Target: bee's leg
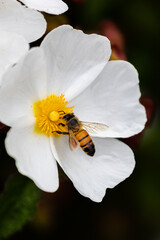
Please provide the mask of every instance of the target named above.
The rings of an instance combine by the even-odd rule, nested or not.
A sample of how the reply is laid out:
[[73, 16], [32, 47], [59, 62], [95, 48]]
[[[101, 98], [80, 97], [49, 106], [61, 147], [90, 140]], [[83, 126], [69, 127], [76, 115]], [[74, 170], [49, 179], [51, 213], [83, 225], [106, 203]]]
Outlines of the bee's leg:
[[56, 131], [51, 132], [54, 133], [54, 132], [60, 134], [65, 135], [69, 135], [69, 132], [66, 132]]
[[65, 127], [66, 125], [62, 123], [59, 123], [58, 126], [60, 131], [58, 132], [62, 132], [63, 135], [63, 132], [60, 127], [60, 126]]
[[62, 115], [67, 114], [63, 111], [59, 111], [57, 112], [61, 114], [59, 115]]
[[60, 119], [63, 119], [63, 117], [66, 113], [63, 111], [58, 111], [59, 115], [60, 115]]
[[62, 126], [65, 127], [66, 125], [62, 123], [59, 123], [58, 126]]

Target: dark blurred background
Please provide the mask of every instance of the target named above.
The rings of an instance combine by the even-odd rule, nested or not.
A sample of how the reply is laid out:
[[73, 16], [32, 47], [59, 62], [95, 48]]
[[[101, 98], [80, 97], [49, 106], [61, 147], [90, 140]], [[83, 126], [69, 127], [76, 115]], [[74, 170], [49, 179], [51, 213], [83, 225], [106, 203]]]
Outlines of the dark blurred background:
[[[25, 224], [23, 228], [6, 239], [12, 240], [27, 239], [55, 239], [86, 240], [90, 239], [97, 240], [160, 240], [160, 110], [159, 106], [160, 102], [160, 90], [159, 86], [160, 76], [159, 56], [160, 30], [160, 5], [159, 1], [139, 0], [130, 1], [122, 0], [68, 0], [67, 3], [70, 9], [65, 14], [58, 16], [45, 15], [48, 22], [48, 31], [57, 26], [65, 23], [70, 24], [74, 27], [81, 29], [87, 33], [94, 32], [108, 36], [110, 38], [113, 50], [112, 59], [126, 59], [136, 67], [139, 73], [140, 82], [140, 86], [142, 94], [141, 102], [146, 108], [148, 120], [145, 130], [140, 134], [124, 141], [134, 150], [136, 161], [136, 168], [131, 176], [113, 189], [108, 189], [106, 195], [101, 203], [95, 203], [79, 194], [68, 179], [62, 178], [59, 190], [55, 193], [51, 194], [43, 193], [41, 199], [38, 203], [36, 212], [29, 222]], [[17, 172], [13, 159], [12, 161], [5, 152], [3, 144], [5, 134], [1, 132], [0, 149], [1, 166], [0, 173], [0, 190], [4, 190], [4, 183], [11, 173]]]

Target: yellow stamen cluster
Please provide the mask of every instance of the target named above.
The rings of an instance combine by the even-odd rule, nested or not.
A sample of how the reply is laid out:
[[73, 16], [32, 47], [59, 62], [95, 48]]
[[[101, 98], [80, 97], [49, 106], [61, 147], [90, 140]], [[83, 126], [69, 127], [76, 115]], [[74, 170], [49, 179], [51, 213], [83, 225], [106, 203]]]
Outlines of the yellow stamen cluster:
[[72, 112], [73, 111], [73, 107], [68, 107], [66, 106], [68, 102], [67, 101], [66, 102], [63, 94], [60, 95], [62, 96], [51, 95], [49, 96], [45, 99], [38, 101], [33, 104], [33, 107], [34, 115], [36, 119], [35, 127], [35, 131], [38, 133], [42, 133], [46, 135], [51, 136], [57, 131], [66, 131], [66, 127], [61, 127], [63, 126], [59, 125], [60, 123], [65, 124], [63, 117], [64, 115]]

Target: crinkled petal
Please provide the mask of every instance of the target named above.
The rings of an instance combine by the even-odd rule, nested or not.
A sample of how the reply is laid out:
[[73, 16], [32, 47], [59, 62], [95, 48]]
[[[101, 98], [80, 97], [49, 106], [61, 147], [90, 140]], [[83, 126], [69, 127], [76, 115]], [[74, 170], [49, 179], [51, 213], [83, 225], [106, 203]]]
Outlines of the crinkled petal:
[[73, 29], [70, 25], [64, 25], [55, 29], [47, 35], [41, 45], [45, 52], [47, 61], [48, 83], [48, 94], [53, 93], [53, 91], [57, 94], [65, 94], [66, 99], [70, 100], [84, 90], [97, 76], [101, 72], [108, 60], [110, 56], [111, 50], [109, 40], [105, 37], [95, 34], [86, 35], [82, 31]]
[[59, 14], [63, 13], [68, 10], [68, 6], [63, 1], [59, 0], [37, 0], [39, 1], [35, 0], [21, 0], [21, 2], [22, 2], [27, 6], [33, 9], [40, 10], [38, 11], [42, 11], [52, 14]]
[[71, 152], [68, 141], [68, 137], [62, 136], [58, 138], [54, 138], [55, 148], [54, 146], [53, 152], [58, 162], [64, 171], [72, 181], [77, 190], [83, 195], [91, 199], [96, 202], [100, 202], [104, 196], [107, 188], [112, 188], [129, 176], [132, 172], [134, 168], [135, 164], [133, 152], [131, 150], [128, 146], [118, 140], [109, 138], [104, 139], [100, 138], [93, 138], [96, 147], [96, 151], [95, 156], [91, 157], [87, 155], [79, 148], [77, 151]]
[[26, 38], [28, 42], [32, 42], [38, 39], [45, 33], [46, 29], [46, 22], [42, 14], [34, 10], [27, 8], [15, 0], [0, 0], [0, 30], [12, 32], [19, 34]]
[[38, 48], [30, 50], [27, 54], [15, 67], [8, 69], [4, 76], [2, 80], [2, 84], [0, 90], [0, 121], [7, 125], [12, 126], [14, 122], [18, 119], [23, 116], [29, 115], [33, 116], [33, 110], [32, 106], [34, 102], [41, 99], [46, 98], [46, 93], [47, 89], [46, 82], [46, 73], [44, 57], [42, 49]]
[[[39, 188], [45, 191], [49, 192], [53, 192], [57, 190], [59, 184], [58, 181], [58, 174], [57, 165], [50, 148], [49, 140], [47, 136], [34, 133], [34, 125], [28, 125], [32, 121], [27, 121], [27, 124], [20, 127], [18, 121], [17, 121], [16, 125], [8, 132], [7, 137], [5, 143], [8, 154], [16, 160], [16, 165], [20, 173], [32, 179]], [[21, 125], [23, 119], [21, 119], [20, 124]], [[25, 117], [24, 120], [25, 122]]]
[[21, 36], [17, 34], [8, 32], [0, 31], [0, 71], [0, 81], [1, 83], [1, 78], [4, 73], [7, 69], [8, 67], [14, 64], [28, 51], [29, 47], [29, 46], [26, 40]]
[[130, 63], [123, 61], [110, 61], [106, 66], [102, 72], [92, 84], [80, 95], [76, 98], [71, 101], [70, 104], [75, 106], [74, 112], [81, 121], [95, 122], [99, 123], [103, 123], [109, 126], [107, 131], [96, 133], [97, 134], [89, 133], [93, 136], [106, 137], [129, 137], [140, 132], [144, 127], [146, 120], [146, 116], [144, 107], [139, 103], [139, 99], [140, 95], [138, 75], [136, 70]]

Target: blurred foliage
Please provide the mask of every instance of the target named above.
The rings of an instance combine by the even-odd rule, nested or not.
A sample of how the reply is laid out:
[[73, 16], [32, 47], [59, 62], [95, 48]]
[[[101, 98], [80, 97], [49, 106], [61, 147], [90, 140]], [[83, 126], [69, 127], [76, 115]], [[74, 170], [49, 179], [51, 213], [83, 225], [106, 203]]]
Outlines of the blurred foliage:
[[36, 209], [36, 204], [40, 197], [39, 191], [38, 190], [33, 182], [27, 178], [19, 174], [16, 174], [10, 178], [6, 185], [5, 192], [1, 195], [0, 200], [0, 238], [5, 238], [21, 228], [32, 216], [34, 213]]

